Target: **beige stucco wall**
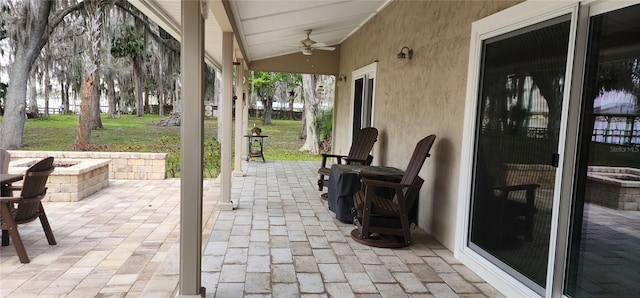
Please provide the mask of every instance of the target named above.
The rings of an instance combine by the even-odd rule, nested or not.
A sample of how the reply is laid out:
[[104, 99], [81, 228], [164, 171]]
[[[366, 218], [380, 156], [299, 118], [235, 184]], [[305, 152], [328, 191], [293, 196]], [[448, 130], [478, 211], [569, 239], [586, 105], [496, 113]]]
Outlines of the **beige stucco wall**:
[[[463, 127], [471, 23], [513, 5], [518, 2], [494, 1], [394, 1], [373, 18], [341, 45], [340, 74], [348, 76], [348, 82], [337, 83], [335, 108], [334, 141], [334, 152], [348, 152], [350, 144], [350, 104], [352, 72], [373, 62], [378, 61], [374, 115], [374, 126], [381, 132], [373, 151], [375, 165], [393, 166], [404, 169], [417, 142], [429, 134], [436, 134], [437, 138], [431, 153], [420, 174], [426, 180], [420, 195], [419, 225], [450, 249], [454, 249], [458, 183]], [[413, 59], [398, 59], [397, 54], [404, 45], [414, 50]]]

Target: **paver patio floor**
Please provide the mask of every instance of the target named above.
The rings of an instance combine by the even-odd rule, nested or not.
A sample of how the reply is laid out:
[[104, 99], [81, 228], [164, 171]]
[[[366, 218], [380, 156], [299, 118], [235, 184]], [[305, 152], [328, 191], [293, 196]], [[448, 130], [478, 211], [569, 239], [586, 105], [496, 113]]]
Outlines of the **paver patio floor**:
[[[204, 181], [204, 250], [202, 264], [202, 282], [208, 297], [351, 297], [464, 297], [501, 296], [496, 290], [453, 258], [452, 253], [427, 234], [417, 231], [415, 244], [405, 249], [384, 249], [368, 247], [355, 242], [348, 236], [353, 226], [337, 221], [321, 199], [315, 185], [317, 162], [266, 161], [245, 163], [246, 177], [233, 177], [232, 199], [239, 207], [233, 211], [218, 211], [214, 208], [219, 196], [218, 180]], [[45, 202], [45, 208], [58, 242], [57, 246], [49, 246], [38, 221], [23, 225], [19, 229], [31, 260], [29, 264], [20, 264], [12, 245], [0, 248], [0, 297], [174, 297], [178, 279], [179, 179], [168, 179], [161, 181], [134, 181], [112, 180], [109, 187], [79, 202], [67, 203]]]

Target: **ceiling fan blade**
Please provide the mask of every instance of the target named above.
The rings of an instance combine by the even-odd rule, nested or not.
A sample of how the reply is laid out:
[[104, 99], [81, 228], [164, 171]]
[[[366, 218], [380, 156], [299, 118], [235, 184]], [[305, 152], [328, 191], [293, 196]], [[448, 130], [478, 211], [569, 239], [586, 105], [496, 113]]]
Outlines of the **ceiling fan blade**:
[[334, 51], [335, 49], [335, 47], [329, 47], [323, 46], [325, 47], [314, 47], [315, 50], [319, 50]]

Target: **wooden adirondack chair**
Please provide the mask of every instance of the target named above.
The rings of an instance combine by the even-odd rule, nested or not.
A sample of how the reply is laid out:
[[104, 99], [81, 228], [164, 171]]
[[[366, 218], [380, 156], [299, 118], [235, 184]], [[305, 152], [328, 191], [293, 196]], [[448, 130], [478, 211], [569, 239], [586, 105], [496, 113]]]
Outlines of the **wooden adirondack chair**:
[[0, 197], [0, 226], [2, 230], [2, 246], [7, 246], [9, 243], [9, 238], [6, 234], [8, 233], [22, 263], [29, 263], [30, 261], [23, 243], [17, 228], [19, 224], [27, 223], [39, 218], [43, 227], [45, 234], [50, 245], [55, 245], [56, 241], [50, 226], [41, 201], [45, 197], [47, 188], [45, 186], [50, 173], [54, 171], [53, 161], [54, 157], [48, 157], [36, 163], [27, 170], [24, 176], [23, 186], [13, 190], [20, 190], [20, 196], [14, 197]]
[[[360, 243], [377, 247], [403, 247], [412, 244], [411, 229], [412, 221], [415, 221], [415, 208], [421, 187], [424, 181], [418, 174], [424, 163], [435, 140], [436, 135], [430, 135], [418, 142], [404, 174], [400, 180], [394, 180], [383, 179], [379, 176], [371, 177], [365, 173], [361, 173], [362, 179], [362, 190], [354, 195], [354, 223], [356, 227], [351, 233], [351, 238]], [[392, 189], [394, 194], [392, 200], [375, 194], [383, 188]]]
[[327, 161], [333, 157], [337, 163], [341, 165], [344, 159], [345, 164], [355, 164], [370, 165], [373, 158], [370, 154], [374, 144], [377, 140], [378, 130], [372, 127], [367, 127], [360, 130], [355, 134], [348, 156], [332, 154], [322, 154], [322, 161], [321, 166], [318, 171], [320, 175], [318, 182], [319, 191], [328, 186], [328, 179], [324, 178], [329, 176], [331, 165], [327, 166]]

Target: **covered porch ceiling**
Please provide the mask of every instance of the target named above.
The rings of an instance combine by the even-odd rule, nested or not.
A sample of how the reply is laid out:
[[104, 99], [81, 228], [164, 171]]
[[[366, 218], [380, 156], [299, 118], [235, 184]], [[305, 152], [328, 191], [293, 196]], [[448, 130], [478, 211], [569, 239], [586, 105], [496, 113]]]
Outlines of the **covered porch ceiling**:
[[[222, 64], [222, 32], [234, 32], [234, 56], [238, 59], [244, 59], [249, 69], [256, 70], [284, 72], [337, 74], [339, 59], [340, 44], [388, 4], [391, 0], [322, 0], [300, 1], [268, 0], [207, 0], [208, 15], [205, 24], [205, 62], [220, 69]], [[128, 0], [135, 6], [158, 24], [175, 38], [181, 41], [181, 0]], [[337, 48], [333, 51], [316, 50], [309, 56], [302, 55], [299, 45], [306, 37], [304, 30], [313, 29], [310, 39]]]

